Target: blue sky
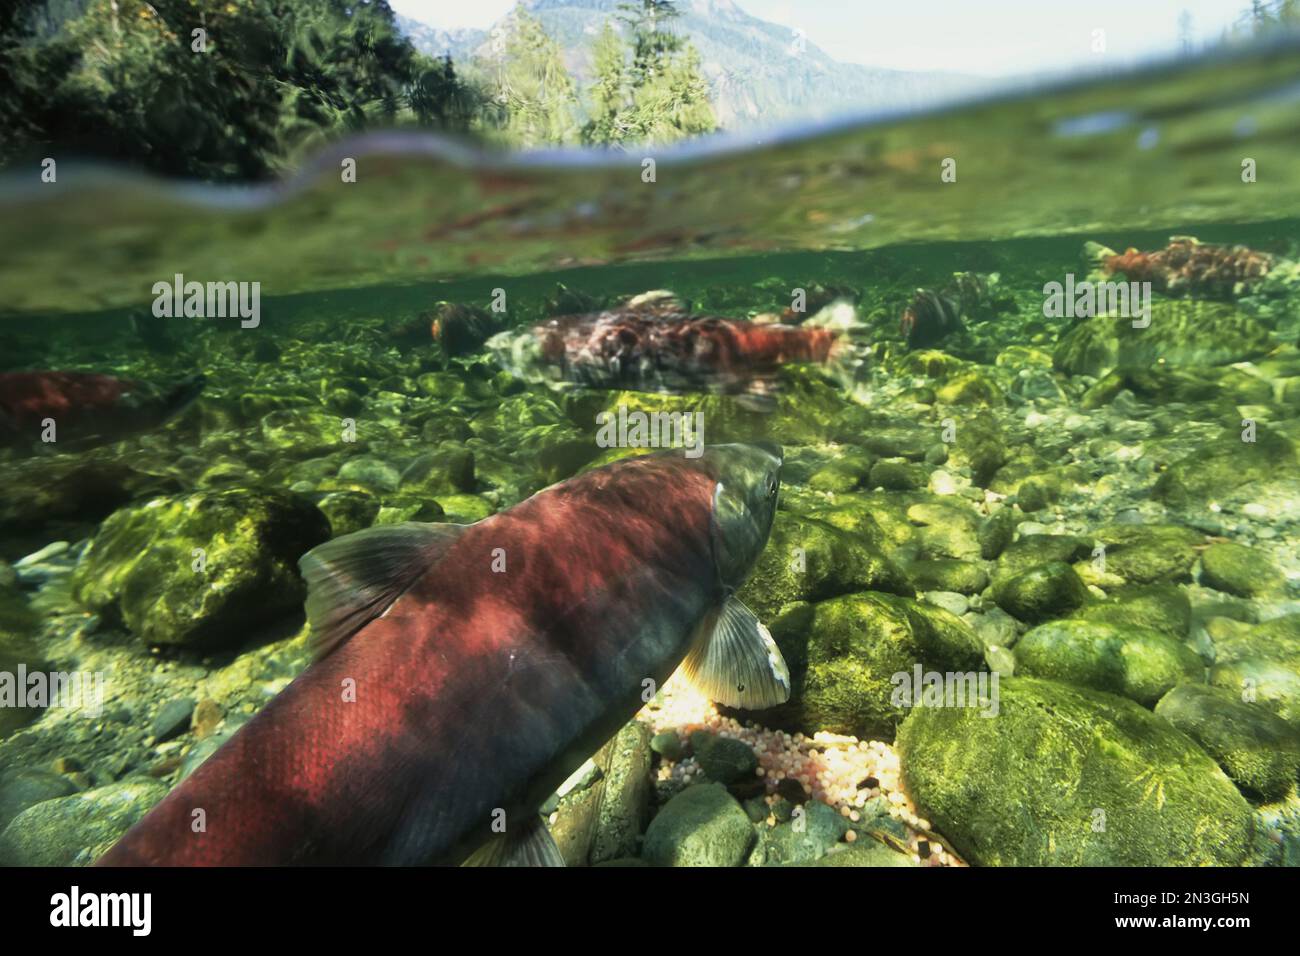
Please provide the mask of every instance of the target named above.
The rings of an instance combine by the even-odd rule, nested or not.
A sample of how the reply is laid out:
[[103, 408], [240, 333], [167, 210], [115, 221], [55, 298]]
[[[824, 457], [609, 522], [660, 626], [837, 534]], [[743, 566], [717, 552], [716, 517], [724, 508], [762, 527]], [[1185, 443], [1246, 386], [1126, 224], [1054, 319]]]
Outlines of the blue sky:
[[[1212, 42], [1249, 5], [1247, 0], [906, 0], [734, 0], [741, 8], [756, 16], [801, 30], [809, 40], [838, 60], [894, 69], [943, 70], [1002, 77], [1029, 72], [1057, 72], [1100, 64], [1091, 49], [1093, 29], [1106, 30], [1106, 61], [1117, 65], [1175, 50], [1178, 44], [1180, 15], [1187, 10], [1197, 43]], [[515, 5], [512, 0], [388, 0], [398, 12], [438, 27], [487, 27]]]

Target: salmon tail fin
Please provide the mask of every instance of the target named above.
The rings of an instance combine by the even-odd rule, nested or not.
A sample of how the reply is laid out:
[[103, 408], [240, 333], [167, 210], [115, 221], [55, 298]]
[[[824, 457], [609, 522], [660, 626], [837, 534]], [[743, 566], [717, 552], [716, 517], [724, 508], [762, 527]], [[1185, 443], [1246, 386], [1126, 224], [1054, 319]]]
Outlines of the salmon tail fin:
[[753, 710], [769, 708], [786, 702], [790, 697], [791, 686], [788, 668], [769, 631], [739, 599], [731, 597], [715, 613], [708, 615], [699, 627], [682, 667], [686, 677], [712, 700], [727, 706]]
[[318, 659], [324, 657], [372, 620], [382, 615], [415, 580], [437, 562], [465, 529], [462, 525], [409, 522], [366, 529], [334, 539], [307, 552], [298, 562], [308, 588], [306, 612], [311, 631], [311, 639]]
[[206, 385], [206, 377], [200, 373], [185, 378], [170, 388], [165, 397], [166, 414], [169, 419], [178, 416], [188, 408], [198, 397]]
[[506, 832], [495, 836], [469, 857], [462, 865], [467, 866], [502, 867], [542, 867], [565, 866], [564, 860], [554, 839], [540, 816], [535, 813], [529, 813], [523, 826], [507, 827]]
[[855, 391], [869, 362], [870, 346], [864, 339], [866, 327], [855, 303], [847, 299], [837, 299], [824, 307], [802, 324], [804, 328], [826, 329], [836, 335], [829, 349], [825, 363], [826, 370], [838, 384], [851, 394]]

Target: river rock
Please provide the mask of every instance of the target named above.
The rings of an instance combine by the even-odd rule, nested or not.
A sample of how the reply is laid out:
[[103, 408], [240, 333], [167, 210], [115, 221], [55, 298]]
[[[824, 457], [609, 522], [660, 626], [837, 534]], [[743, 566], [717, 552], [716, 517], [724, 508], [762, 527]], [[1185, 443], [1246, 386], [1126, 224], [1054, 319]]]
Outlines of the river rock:
[[1105, 693], [1027, 677], [1002, 679], [998, 717], [985, 719], [975, 708], [917, 707], [900, 729], [898, 741], [903, 783], [921, 813], [971, 864], [1022, 866], [1067, 865], [1124, 866], [1242, 865], [1254, 852], [1255, 826], [1250, 806], [1214, 760], [1168, 722], [1131, 701]]

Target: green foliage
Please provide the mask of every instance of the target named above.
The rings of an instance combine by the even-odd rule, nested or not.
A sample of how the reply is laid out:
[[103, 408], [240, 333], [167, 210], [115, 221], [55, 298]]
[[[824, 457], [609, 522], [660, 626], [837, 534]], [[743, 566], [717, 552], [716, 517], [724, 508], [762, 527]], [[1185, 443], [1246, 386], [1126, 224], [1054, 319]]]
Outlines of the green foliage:
[[522, 148], [557, 146], [572, 142], [577, 132], [576, 114], [578, 107], [575, 86], [562, 61], [559, 45], [546, 34], [540, 21], [519, 4], [511, 14], [508, 34], [500, 61], [494, 64], [496, 93], [485, 113], [485, 122], [510, 144]]
[[583, 132], [585, 142], [601, 145], [621, 145], [633, 142], [660, 144], [715, 130], [716, 124], [696, 48], [670, 29], [677, 12], [668, 0], [641, 0], [640, 4], [630, 3], [622, 5], [618, 18], [630, 33], [630, 50], [624, 51], [612, 24], [607, 23], [593, 50], [595, 76], [592, 93], [593, 113]]
[[596, 40], [589, 114], [583, 117], [576, 86], [563, 63], [561, 47], [521, 4], [511, 15], [508, 34], [495, 59], [473, 63], [470, 77], [462, 76], [448, 58], [434, 59], [417, 52], [399, 30], [386, 0], [19, 0], [0, 6], [0, 164], [71, 155], [111, 160], [168, 175], [217, 180], [260, 179], [278, 174], [321, 141], [368, 128], [410, 125], [440, 130], [475, 131], [509, 146], [527, 148], [589, 143], [608, 145], [668, 142], [716, 129], [697, 50], [669, 28], [677, 12], [664, 0], [625, 4]]
[[0, 129], [7, 131], [0, 158], [65, 151], [139, 165], [160, 173], [213, 179], [260, 178], [282, 169], [296, 152], [316, 139], [370, 126], [409, 123], [438, 128], [465, 129], [474, 104], [449, 61], [435, 61], [416, 53], [396, 28], [391, 8], [382, 0], [85, 0], [64, 24], [52, 23], [42, 5], [29, 1], [0, 32], [0, 73], [10, 77], [9, 90], [0, 102]]

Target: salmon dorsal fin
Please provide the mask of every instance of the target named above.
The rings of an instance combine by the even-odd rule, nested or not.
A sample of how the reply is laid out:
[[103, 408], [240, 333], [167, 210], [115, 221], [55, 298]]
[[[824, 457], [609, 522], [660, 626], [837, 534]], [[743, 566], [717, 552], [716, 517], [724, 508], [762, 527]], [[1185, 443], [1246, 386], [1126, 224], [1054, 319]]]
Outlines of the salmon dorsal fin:
[[789, 701], [791, 687], [788, 668], [769, 631], [741, 601], [733, 596], [701, 622], [682, 666], [686, 678], [712, 700], [726, 706], [752, 710], [769, 708]]
[[339, 537], [310, 550], [299, 561], [299, 568], [307, 584], [306, 612], [312, 633], [311, 640], [318, 659], [330, 653], [369, 622], [381, 616], [415, 580], [437, 562], [467, 527], [462, 525], [410, 522], [374, 527]]

